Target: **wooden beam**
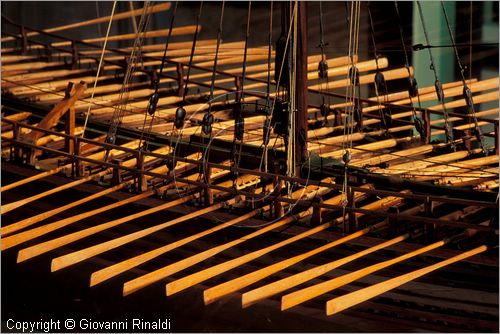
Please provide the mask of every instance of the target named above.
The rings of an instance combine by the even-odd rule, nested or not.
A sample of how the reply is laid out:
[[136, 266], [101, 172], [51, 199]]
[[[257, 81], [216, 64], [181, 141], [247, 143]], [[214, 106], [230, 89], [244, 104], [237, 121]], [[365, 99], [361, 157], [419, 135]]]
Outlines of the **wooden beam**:
[[29, 217], [25, 219], [15, 223], [5, 226], [1, 226], [0, 233], [2, 237], [2, 250], [10, 247], [6, 247], [7, 239], [4, 237], [7, 235], [16, 232], [57, 214], [64, 211], [77, 206], [81, 204], [86, 203], [92, 200], [106, 195], [116, 191], [125, 187], [131, 183], [129, 182], [123, 182], [123, 183], [96, 193], [78, 200], [54, 209], [46, 212], [43, 212], [35, 216]]
[[374, 272], [424, 253], [442, 246], [446, 243], [443, 241], [439, 241], [432, 244], [402, 255], [393, 259], [378, 263], [345, 275], [313, 285], [286, 295], [282, 297], [281, 309], [285, 310], [337, 288], [370, 274]]
[[303, 239], [326, 229], [334, 224], [331, 222], [326, 223], [310, 229], [304, 232], [267, 247], [255, 251], [217, 265], [192, 274], [176, 280], [168, 284], [167, 285], [167, 295], [172, 295], [185, 289], [195, 285], [213, 277], [256, 259], [275, 250], [290, 244], [296, 241]]
[[221, 202], [213, 205], [184, 215], [175, 219], [132, 233], [86, 248], [56, 258], [52, 260], [51, 267], [52, 272], [62, 269], [80, 262], [97, 255], [139, 239], [164, 229], [197, 217], [199, 216], [216, 210], [227, 205], [233, 205], [238, 199], [237, 197], [225, 202]]
[[[72, 88], [70, 93], [49, 112], [42, 120], [38, 125], [38, 128], [43, 129], [49, 129], [56, 125], [60, 118], [65, 114], [68, 109], [72, 107], [75, 103], [83, 94], [86, 88], [86, 84], [83, 82], [77, 84]], [[36, 131], [32, 131], [21, 139], [29, 142], [35, 143], [39, 138], [43, 136], [43, 132]]]
[[262, 209], [255, 209], [250, 212], [231, 220], [206, 230], [155, 249], [115, 264], [95, 272], [91, 275], [90, 286], [94, 286], [103, 282], [122, 273], [168, 252], [200, 238], [238, 223], [246, 220], [262, 212]]
[[386, 292], [418, 278], [436, 270], [462, 260], [468, 258], [486, 251], [489, 247], [483, 245], [463, 253], [429, 266], [379, 283], [344, 295], [333, 299], [326, 303], [326, 314], [331, 315], [335, 314], [370, 299], [380, 295]]
[[1, 206], [1, 214], [4, 214], [10, 211], [18, 208], [31, 202], [61, 191], [67, 189], [69, 189], [76, 186], [95, 179], [109, 173], [110, 170], [106, 170], [83, 178], [60, 186], [49, 190], [18, 201]]
[[[205, 306], [229, 294], [237, 291], [252, 284], [262, 280], [267, 277], [275, 273], [285, 269], [310, 257], [317, 254], [365, 234], [374, 229], [373, 227], [369, 227], [336, 240], [327, 244], [304, 253], [281, 261], [261, 269], [239, 277], [213, 287], [204, 291], [204, 298]], [[246, 307], [245, 302], [243, 302], [243, 307]]]
[[[109, 16], [105, 16], [94, 19], [92, 19], [59, 26], [46, 29], [43, 30], [43, 32], [50, 33], [83, 27], [85, 26], [108, 22], [111, 17]], [[133, 10], [114, 14], [113, 19], [115, 21], [134, 17], [142, 15], [143, 8]], [[148, 13], [151, 14], [163, 11], [170, 9], [171, 4], [168, 2], [152, 6], [148, 9]], [[2, 38], [1, 41], [3, 43], [15, 40], [16, 37], [8, 36]], [[32, 32], [28, 32], [26, 36], [30, 37], [39, 35], [40, 34], [34, 31]], [[3, 49], [2, 52], [6, 52]]]
[[124, 284], [123, 293], [124, 296], [128, 295], [152, 284], [160, 280], [205, 260], [225, 250], [258, 236], [287, 224], [295, 220], [294, 215], [281, 219], [276, 222], [266, 226], [243, 237], [218, 246], [212, 248], [179, 261], [129, 281]]
[[[381, 243], [348, 256], [310, 269], [268, 284], [253, 290], [247, 292], [242, 295], [242, 307], [247, 307], [262, 299], [272, 296], [320, 276], [334, 269], [367, 255], [400, 242], [408, 238], [408, 234], [405, 234]], [[339, 240], [348, 239], [343, 242], [346, 242], [369, 232], [369, 228], [364, 229], [342, 238]]]
[[30, 177], [12, 183], [1, 187], [0, 192], [3, 192], [28, 183], [57, 173], [65, 169], [63, 168], [65, 167], [58, 167], [51, 170], [39, 173]]
[[194, 195], [189, 195], [143, 211], [91, 227], [54, 239], [23, 249], [19, 251], [17, 261], [18, 263], [71, 243], [82, 239], [110, 228], [120, 225], [124, 223], [147, 215], [156, 212], [181, 204], [193, 199]]

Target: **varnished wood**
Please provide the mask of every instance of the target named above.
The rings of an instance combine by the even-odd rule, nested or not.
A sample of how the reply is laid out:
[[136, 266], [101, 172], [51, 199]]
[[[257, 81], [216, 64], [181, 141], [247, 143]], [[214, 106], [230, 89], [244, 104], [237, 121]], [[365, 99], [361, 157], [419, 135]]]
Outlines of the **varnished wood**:
[[42, 172], [32, 176], [7, 185], [3, 186], [0, 188], [0, 192], [6, 191], [14, 188], [31, 182], [57, 173], [63, 170], [65, 168], [61, 167], [59, 167], [48, 171]]
[[327, 302], [326, 307], [326, 315], [332, 315], [370, 299], [380, 295], [384, 293], [436, 270], [486, 251], [489, 247], [483, 245], [463, 253], [437, 263], [385, 281], [356, 291], [340, 297], [338, 297]]
[[[234, 198], [225, 202], [218, 203], [206, 208], [201, 209], [187, 214], [175, 219], [129, 234], [123, 236], [103, 243], [61, 256], [52, 260], [51, 267], [52, 272], [56, 271], [80, 262], [109, 250], [116, 248], [130, 242], [137, 240], [146, 236], [188, 220], [216, 210], [224, 206], [233, 204], [238, 199]], [[186, 201], [182, 199], [172, 201], [173, 205], [169, 202], [167, 207], [169, 207], [186, 202]], [[187, 197], [191, 199], [192, 195]]]
[[163, 204], [140, 212], [117, 219], [82, 230], [54, 239], [49, 240], [21, 250], [19, 251], [17, 259], [18, 263], [50, 251], [100, 232], [106, 230], [124, 223], [147, 215], [162, 210], [181, 204], [193, 199], [194, 195], [189, 195]]
[[418, 249], [395, 258], [379, 263], [370, 266], [342, 276], [308, 287], [286, 295], [282, 297], [282, 310], [285, 310], [325, 293], [339, 287], [354, 281], [369, 274], [387, 267], [394, 264], [398, 263], [442, 246], [446, 243], [443, 241], [439, 241], [432, 244]]
[[103, 282], [124, 272], [166, 253], [174, 249], [182, 246], [195, 240], [246, 220], [254, 216], [262, 211], [261, 209], [257, 209], [231, 220], [218, 225], [214, 227], [179, 240], [153, 250], [123, 261], [100, 270], [93, 273], [90, 282], [90, 286], [94, 286]]

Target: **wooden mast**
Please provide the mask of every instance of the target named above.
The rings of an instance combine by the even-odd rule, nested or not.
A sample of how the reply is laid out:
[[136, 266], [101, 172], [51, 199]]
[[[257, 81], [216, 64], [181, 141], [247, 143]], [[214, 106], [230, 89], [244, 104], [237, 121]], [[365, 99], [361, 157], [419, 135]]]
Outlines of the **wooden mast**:
[[307, 141], [308, 119], [308, 79], [307, 58], [308, 52], [307, 29], [307, 3], [303, 1], [297, 1], [296, 4], [298, 12], [297, 21], [298, 26], [297, 32], [296, 87], [296, 97], [297, 99], [295, 117], [295, 133], [293, 134], [295, 137], [295, 161], [297, 165], [295, 169], [296, 173], [296, 176], [300, 176], [300, 167], [303, 162], [307, 160]]

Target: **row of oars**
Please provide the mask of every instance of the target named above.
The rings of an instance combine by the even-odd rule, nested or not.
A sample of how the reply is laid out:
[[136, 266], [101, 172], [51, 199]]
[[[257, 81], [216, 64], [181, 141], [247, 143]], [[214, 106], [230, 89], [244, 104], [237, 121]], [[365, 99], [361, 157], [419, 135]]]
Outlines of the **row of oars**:
[[[388, 222], [382, 221], [301, 254], [283, 260], [207, 289], [204, 293], [204, 302], [208, 304], [261, 281], [309, 258], [386, 226]], [[311, 215], [311, 208], [297, 214], [280, 219], [239, 238], [206, 250], [131, 280], [124, 283], [123, 295], [138, 291], [148, 286], [249, 240]], [[341, 266], [408, 239], [410, 235], [404, 234], [353, 254], [295, 274], [246, 292], [242, 296], [242, 306], [246, 307], [264, 298], [268, 298], [319, 277]], [[220, 209], [227, 205], [235, 205], [239, 198], [235, 197], [188, 213], [180, 217], [52, 259], [51, 270], [56, 271], [132, 242], [175, 225]], [[279, 242], [177, 279], [166, 285], [167, 296], [172, 295], [243, 265], [298, 241], [309, 237], [330, 227], [343, 223], [344, 218], [340, 217]], [[448, 238], [399, 256], [330, 280], [282, 296], [282, 310], [290, 308], [383, 269], [443, 246], [453, 239]], [[95, 286], [162, 255], [205, 236], [245, 221], [267, 210], [265, 206], [251, 211], [236, 218], [195, 234], [170, 243], [96, 271], [91, 276], [90, 286]], [[18, 263], [122, 224], [188, 202], [197, 196], [193, 194], [170, 201], [158, 206], [40, 243], [18, 251]], [[485, 251], [487, 246], [482, 246], [438, 263], [366, 288], [369, 293], [354, 292], [327, 302], [327, 314], [334, 314], [442, 267]], [[151, 196], [155, 192], [149, 191], [112, 204], [18, 233], [13, 233], [29, 226], [22, 222], [11, 225], [16, 227], [9, 230], [7, 226], [2, 229], [2, 249], [7, 249], [105, 211]], [[367, 210], [379, 210], [400, 205], [403, 198], [390, 196], [360, 207]], [[299, 190], [293, 193], [292, 198], [310, 199], [319, 194], [326, 195], [330, 189], [323, 187], [309, 187], [305, 190]], [[341, 205], [344, 195], [337, 195], [323, 202], [334, 205]], [[365, 198], [362, 193], [354, 193], [354, 202]], [[242, 176], [242, 182], [250, 184], [253, 177]], [[180, 164], [175, 170], [185, 171], [187, 166]], [[219, 173], [228, 174], [223, 171], [215, 171], [213, 176], [216, 180]], [[471, 235], [469, 231], [460, 234]], [[164, 191], [168, 185], [159, 190]], [[357, 213], [358, 218], [364, 214]]]

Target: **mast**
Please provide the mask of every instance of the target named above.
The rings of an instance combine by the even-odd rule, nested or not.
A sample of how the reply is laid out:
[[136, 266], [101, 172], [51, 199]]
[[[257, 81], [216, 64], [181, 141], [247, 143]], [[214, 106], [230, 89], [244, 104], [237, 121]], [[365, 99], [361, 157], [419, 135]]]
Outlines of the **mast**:
[[297, 1], [298, 8], [297, 33], [297, 41], [296, 96], [295, 129], [294, 135], [295, 137], [295, 157], [296, 169], [295, 167], [296, 176], [300, 176], [300, 165], [307, 160], [308, 153], [307, 152], [308, 108], [308, 91], [307, 76], [308, 52], [307, 29], [307, 3], [304, 1]]

